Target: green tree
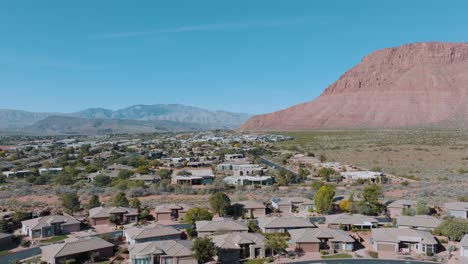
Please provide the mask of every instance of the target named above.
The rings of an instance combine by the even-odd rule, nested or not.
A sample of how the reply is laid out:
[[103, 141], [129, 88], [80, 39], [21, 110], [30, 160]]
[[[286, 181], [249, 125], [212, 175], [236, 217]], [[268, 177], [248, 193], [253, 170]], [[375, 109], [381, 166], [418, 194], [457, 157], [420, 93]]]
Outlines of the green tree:
[[100, 174], [96, 176], [93, 181], [94, 185], [98, 187], [104, 187], [110, 184], [112, 180], [111, 179], [109, 176], [102, 174]]
[[14, 223], [19, 223], [25, 220], [30, 218], [30, 215], [28, 213], [21, 211], [17, 211], [13, 214], [12, 219]]
[[468, 234], [468, 221], [467, 219], [455, 218], [449, 217], [451, 218], [447, 218], [436, 228], [435, 233], [439, 235], [447, 236], [450, 240], [460, 241], [465, 234]]
[[135, 197], [136, 198], [132, 198], [130, 202], [130, 207], [133, 208], [138, 209], [139, 212], [141, 209], [141, 203], [139, 199]]
[[334, 188], [328, 185], [323, 185], [317, 192], [314, 199], [317, 212], [320, 213], [328, 213], [330, 210], [332, 205], [333, 199], [335, 193]]
[[193, 225], [196, 221], [211, 220], [213, 216], [208, 210], [209, 209], [197, 207], [192, 207], [194, 208], [191, 208], [185, 213], [184, 222], [189, 223]]
[[87, 205], [86, 206], [87, 209], [91, 209], [93, 208], [100, 207], [101, 205], [101, 201], [100, 203], [99, 196], [97, 195], [92, 195]]
[[266, 237], [265, 244], [265, 248], [270, 250], [271, 251], [271, 255], [273, 256], [275, 252], [282, 252], [288, 247], [287, 242], [287, 238], [284, 237], [284, 235], [277, 233], [274, 233], [270, 234], [265, 234], [265, 239]]
[[326, 184], [321, 181], [312, 181], [311, 186], [312, 189], [316, 191], [318, 191], [321, 187], [325, 185]]
[[309, 174], [310, 176], [310, 171], [308, 169], [300, 168], [298, 172], [298, 176], [301, 181], [304, 181], [306, 179]]
[[330, 168], [320, 168], [317, 173], [323, 180], [327, 181], [331, 180], [329, 179], [336, 174], [336, 171], [334, 169]]
[[205, 237], [203, 238], [199, 238], [195, 239], [192, 246], [193, 256], [197, 259], [198, 263], [205, 263], [211, 260], [217, 253], [216, 247], [211, 238]]
[[121, 192], [115, 195], [112, 202], [113, 206], [127, 207], [129, 206], [129, 202], [125, 194], [126, 193]]
[[132, 171], [128, 170], [120, 170], [117, 177], [119, 179], [127, 180], [128, 179], [134, 174]]
[[117, 226], [118, 225], [121, 223], [121, 219], [118, 215], [112, 214], [109, 217], [109, 222], [112, 223]]
[[380, 185], [374, 184], [370, 185], [368, 185], [363, 188], [361, 192], [361, 195], [364, 201], [370, 203], [379, 203], [378, 198], [382, 193], [382, 189]]
[[213, 212], [218, 214], [221, 216], [227, 213], [230, 207], [231, 203], [229, 196], [228, 197], [225, 193], [219, 192], [214, 193], [209, 199], [209, 203], [211, 208]]
[[420, 201], [417, 202], [415, 206], [415, 211], [416, 215], [429, 215], [431, 212], [431, 208], [429, 207], [425, 201], [420, 200]]
[[67, 212], [71, 214], [74, 212], [79, 211], [81, 206], [78, 195], [75, 193], [66, 193], [61, 195], [62, 206], [65, 210]]

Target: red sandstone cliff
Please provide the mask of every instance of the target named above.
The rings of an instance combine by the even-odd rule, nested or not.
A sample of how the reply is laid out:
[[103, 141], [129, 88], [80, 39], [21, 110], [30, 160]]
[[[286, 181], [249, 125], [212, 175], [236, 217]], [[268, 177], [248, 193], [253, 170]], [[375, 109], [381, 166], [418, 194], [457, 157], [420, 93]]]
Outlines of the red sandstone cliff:
[[336, 82], [331, 85], [318, 97], [310, 102], [297, 105], [277, 112], [253, 117], [241, 126], [240, 130], [299, 130], [329, 128], [385, 128], [435, 126], [453, 126], [460, 127], [468, 124], [468, 43], [438, 43], [432, 42], [405, 45], [397, 48], [390, 48], [377, 51], [363, 58], [361, 62], [341, 76]]

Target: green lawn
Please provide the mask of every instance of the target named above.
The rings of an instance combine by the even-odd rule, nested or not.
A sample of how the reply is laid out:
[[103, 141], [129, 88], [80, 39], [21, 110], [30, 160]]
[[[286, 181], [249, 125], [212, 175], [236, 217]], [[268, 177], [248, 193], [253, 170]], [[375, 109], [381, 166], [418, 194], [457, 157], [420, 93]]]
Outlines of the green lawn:
[[0, 251], [0, 256], [4, 256], [9, 254], [11, 252], [7, 251]]
[[60, 236], [56, 236], [49, 239], [43, 240], [42, 239], [41, 243], [53, 243], [61, 241], [69, 237], [66, 235], [58, 235]]
[[352, 258], [352, 255], [344, 253], [340, 253], [340, 254], [331, 255], [321, 256], [322, 259], [341, 259]]

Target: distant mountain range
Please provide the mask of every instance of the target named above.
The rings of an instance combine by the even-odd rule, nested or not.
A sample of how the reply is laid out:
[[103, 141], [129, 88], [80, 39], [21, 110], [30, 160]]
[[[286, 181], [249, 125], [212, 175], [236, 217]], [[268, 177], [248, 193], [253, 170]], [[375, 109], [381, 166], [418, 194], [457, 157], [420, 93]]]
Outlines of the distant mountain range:
[[50, 135], [62, 135], [70, 134], [89, 135], [119, 133], [139, 133], [162, 132], [196, 131], [214, 129], [231, 129], [236, 128], [246, 121], [250, 117], [248, 114], [234, 113], [222, 111], [212, 111], [200, 108], [190, 106], [175, 104], [158, 104], [154, 105], [136, 105], [117, 110], [112, 110], [101, 108], [91, 108], [83, 111], [72, 113], [40, 113], [17, 110], [0, 110], [0, 134]]

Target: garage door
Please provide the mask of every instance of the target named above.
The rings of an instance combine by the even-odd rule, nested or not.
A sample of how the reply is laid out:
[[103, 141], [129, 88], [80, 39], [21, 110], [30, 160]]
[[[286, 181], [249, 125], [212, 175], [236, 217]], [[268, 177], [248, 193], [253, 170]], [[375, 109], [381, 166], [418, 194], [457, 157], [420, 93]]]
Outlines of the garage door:
[[377, 251], [380, 251], [395, 252], [396, 250], [395, 244], [385, 244], [379, 243], [377, 246]]
[[468, 249], [463, 249], [461, 252], [461, 256], [463, 256], [468, 257]]

